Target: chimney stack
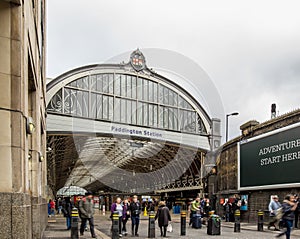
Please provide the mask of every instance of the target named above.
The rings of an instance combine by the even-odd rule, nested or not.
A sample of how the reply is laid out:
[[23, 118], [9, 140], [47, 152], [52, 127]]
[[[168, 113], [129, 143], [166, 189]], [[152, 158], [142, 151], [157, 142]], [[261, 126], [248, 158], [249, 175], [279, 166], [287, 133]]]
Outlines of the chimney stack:
[[276, 116], [276, 105], [274, 102], [271, 106], [271, 119], [275, 118]]

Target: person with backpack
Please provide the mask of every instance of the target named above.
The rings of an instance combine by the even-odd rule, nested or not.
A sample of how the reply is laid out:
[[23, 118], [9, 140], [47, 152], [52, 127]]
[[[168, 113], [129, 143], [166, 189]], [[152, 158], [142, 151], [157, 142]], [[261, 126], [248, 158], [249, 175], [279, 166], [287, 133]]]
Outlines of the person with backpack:
[[283, 214], [282, 219], [284, 227], [286, 227], [286, 230], [280, 233], [275, 237], [280, 237], [284, 235], [284, 234], [286, 235], [286, 239], [290, 239], [290, 236], [293, 225], [293, 222], [295, 217], [294, 212], [296, 209], [298, 205], [298, 202], [295, 202], [295, 198], [293, 195], [289, 194], [287, 195], [286, 195], [282, 205]]

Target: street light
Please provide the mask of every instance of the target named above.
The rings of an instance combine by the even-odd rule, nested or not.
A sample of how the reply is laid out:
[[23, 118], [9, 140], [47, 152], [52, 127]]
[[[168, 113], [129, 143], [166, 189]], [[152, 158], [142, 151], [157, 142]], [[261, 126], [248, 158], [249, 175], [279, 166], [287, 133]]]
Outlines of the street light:
[[240, 114], [237, 112], [232, 112], [234, 113], [227, 114], [226, 117], [226, 143], [228, 140], [228, 117], [231, 116], [236, 116]]

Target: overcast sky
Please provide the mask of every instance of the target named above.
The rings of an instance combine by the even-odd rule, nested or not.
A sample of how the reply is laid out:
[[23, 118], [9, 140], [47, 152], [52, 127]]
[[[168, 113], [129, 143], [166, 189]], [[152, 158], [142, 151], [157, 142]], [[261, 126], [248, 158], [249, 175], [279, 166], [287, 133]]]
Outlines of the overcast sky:
[[196, 0], [181, 1], [175, 0], [57, 0], [48, 0], [47, 8], [47, 77], [54, 78], [70, 69], [93, 63], [103, 63], [108, 59], [122, 53], [140, 48], [158, 48], [171, 50], [184, 55], [198, 63], [209, 76], [218, 90], [223, 102], [225, 113], [240, 112], [239, 116], [231, 117], [229, 123], [229, 139], [240, 134], [239, 126], [249, 120], [255, 119], [261, 122], [269, 120], [271, 104], [276, 102], [279, 115], [300, 107], [300, 13], [300, 1], [283, 0], [277, 1], [251, 0], [247, 1], [235, 0], [206, 1]]

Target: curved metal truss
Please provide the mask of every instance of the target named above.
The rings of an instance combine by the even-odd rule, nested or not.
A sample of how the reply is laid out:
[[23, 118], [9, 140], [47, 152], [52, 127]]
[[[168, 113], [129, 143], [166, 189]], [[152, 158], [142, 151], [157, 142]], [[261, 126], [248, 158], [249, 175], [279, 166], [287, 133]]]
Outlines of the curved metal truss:
[[54, 192], [63, 186], [70, 186], [74, 185], [91, 190], [108, 189], [131, 193], [163, 190], [167, 191], [171, 189], [184, 190], [196, 188], [200, 190], [201, 182], [199, 174], [201, 173], [201, 163], [204, 153], [198, 149], [186, 147], [169, 142], [164, 143], [135, 139], [129, 139], [110, 137], [94, 137], [81, 135], [73, 136], [48, 136], [48, 141], [52, 149], [48, 156], [48, 178], [52, 179], [52, 185]]
[[[212, 121], [199, 103], [181, 86], [147, 68], [143, 55], [138, 52], [132, 56], [130, 63], [84, 66], [66, 73], [51, 81], [47, 86], [47, 112], [55, 126], [47, 135], [48, 145], [52, 150], [48, 154], [48, 176], [49, 184], [54, 192], [63, 187], [74, 185], [95, 191], [100, 189], [114, 190], [131, 193], [146, 192], [146, 191], [200, 189], [203, 158], [209, 148]], [[134, 134], [129, 137], [111, 131], [103, 131], [109, 122], [119, 126], [135, 127], [139, 130], [144, 129], [156, 129], [156, 134], [164, 131], [168, 133], [166, 137], [143, 137], [138, 134]], [[84, 123], [97, 125], [95, 132], [77, 131], [71, 132], [69, 126], [75, 124], [72, 118]], [[150, 135], [154, 132], [148, 130]]]

